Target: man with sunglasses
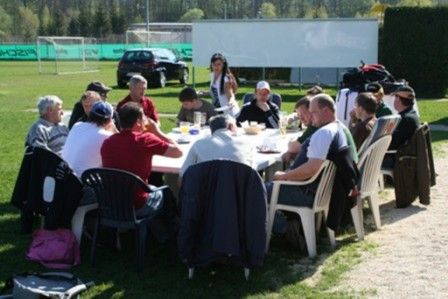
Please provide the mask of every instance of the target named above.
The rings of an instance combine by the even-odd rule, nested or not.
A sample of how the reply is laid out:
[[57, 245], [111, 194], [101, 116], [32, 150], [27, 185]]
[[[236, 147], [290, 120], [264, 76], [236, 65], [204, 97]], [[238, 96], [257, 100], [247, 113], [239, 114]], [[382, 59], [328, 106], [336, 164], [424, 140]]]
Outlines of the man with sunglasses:
[[411, 138], [417, 129], [420, 125], [420, 121], [416, 111], [412, 108], [415, 100], [415, 93], [413, 89], [409, 86], [403, 86], [398, 88], [394, 95], [394, 108], [397, 110], [401, 117], [400, 121], [392, 135], [392, 140], [389, 149], [394, 150], [398, 149], [402, 145]]

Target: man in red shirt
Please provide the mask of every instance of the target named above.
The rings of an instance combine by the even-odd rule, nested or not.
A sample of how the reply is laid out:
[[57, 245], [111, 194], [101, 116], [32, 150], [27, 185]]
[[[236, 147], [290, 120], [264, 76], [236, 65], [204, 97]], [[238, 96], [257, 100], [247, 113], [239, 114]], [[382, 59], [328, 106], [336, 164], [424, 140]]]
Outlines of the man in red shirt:
[[[118, 110], [122, 127], [121, 131], [105, 140], [101, 148], [102, 166], [121, 169], [134, 173], [146, 182], [151, 172], [153, 154], [176, 158], [182, 156], [182, 152], [176, 143], [161, 132], [158, 125], [151, 119], [147, 119], [144, 114], [141, 106], [136, 103], [128, 103]], [[149, 203], [150, 199], [146, 193], [143, 192], [136, 195], [134, 203], [138, 217], [144, 215], [145, 204]], [[150, 197], [154, 194], [150, 192]]]
[[[144, 114], [143, 109], [138, 103], [130, 102], [121, 107], [118, 111], [122, 128], [120, 132], [111, 136], [102, 143], [101, 151], [102, 163], [104, 167], [108, 167], [122, 169], [134, 173], [146, 182], [151, 172], [152, 162], [153, 155], [161, 155], [174, 158], [182, 157], [182, 152], [176, 143], [161, 132], [159, 127], [152, 119], [148, 119]], [[176, 261], [177, 253], [177, 248], [176, 241], [177, 235], [178, 219], [175, 199], [170, 189], [165, 189], [148, 193], [142, 191], [135, 193], [134, 204], [137, 218], [144, 217], [153, 211], [153, 201], [162, 199], [163, 206], [160, 214], [150, 222], [151, 229], [156, 236], [161, 242], [165, 241], [168, 247], [168, 258], [170, 262]]]
[[139, 75], [134, 75], [129, 82], [129, 88], [130, 92], [128, 96], [127, 96], [121, 101], [117, 105], [117, 111], [127, 103], [130, 102], [135, 102], [141, 105], [143, 108], [144, 115], [159, 124], [159, 117], [155, 105], [150, 97], [145, 96], [145, 92], [147, 88], [147, 80], [143, 76]]

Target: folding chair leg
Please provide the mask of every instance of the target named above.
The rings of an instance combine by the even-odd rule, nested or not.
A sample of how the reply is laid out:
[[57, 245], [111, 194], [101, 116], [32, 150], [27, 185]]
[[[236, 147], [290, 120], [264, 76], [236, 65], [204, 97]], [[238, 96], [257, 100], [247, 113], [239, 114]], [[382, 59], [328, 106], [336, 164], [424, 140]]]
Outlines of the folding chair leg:
[[244, 268], [244, 275], [247, 282], [249, 279], [250, 273], [250, 269], [248, 268]]
[[301, 220], [307, 246], [308, 252], [310, 257], [312, 257], [316, 256], [316, 241], [315, 224], [314, 211], [310, 210], [308, 211], [303, 211], [299, 213]]
[[380, 173], [378, 180], [379, 187], [380, 191], [383, 191], [384, 189], [384, 175]]
[[136, 230], [137, 260], [137, 271], [140, 275], [143, 271], [144, 267], [144, 258], [146, 246], [146, 241], [147, 229], [146, 224], [141, 224]]
[[363, 240], [364, 238], [364, 233], [362, 211], [362, 200], [358, 200], [357, 205], [351, 209], [351, 213], [355, 229], [358, 239], [359, 240]]
[[325, 225], [332, 248], [334, 248], [336, 247], [335, 232], [326, 225], [326, 220], [328, 216], [328, 210], [326, 210], [324, 211], [323, 224]]
[[99, 219], [98, 217], [95, 225], [93, 237], [91, 247], [91, 255], [90, 257], [92, 266], [96, 265], [95, 264], [95, 255], [97, 239], [98, 235], [99, 227]]
[[381, 223], [379, 207], [378, 194], [374, 194], [370, 196], [368, 200], [374, 219], [375, 224], [377, 229], [380, 229], [381, 227]]
[[268, 252], [269, 248], [270, 241], [272, 234], [272, 232], [274, 221], [276, 211], [274, 206], [272, 204], [271, 207], [269, 209], [268, 228], [267, 232], [266, 245], [266, 253]]

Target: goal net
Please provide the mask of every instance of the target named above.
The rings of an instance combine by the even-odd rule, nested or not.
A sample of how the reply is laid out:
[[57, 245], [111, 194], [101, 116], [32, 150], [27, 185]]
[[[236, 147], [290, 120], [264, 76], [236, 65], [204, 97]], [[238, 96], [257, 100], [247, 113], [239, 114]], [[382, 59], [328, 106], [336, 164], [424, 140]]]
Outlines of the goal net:
[[162, 31], [155, 31], [133, 30], [126, 30], [126, 42], [127, 48], [140, 47], [154, 47], [173, 48], [173, 44], [183, 43], [184, 37], [184, 32]]
[[38, 36], [36, 42], [37, 46], [38, 68], [40, 74], [71, 74], [76, 73], [98, 71], [99, 69], [99, 50], [95, 38], [75, 37]]

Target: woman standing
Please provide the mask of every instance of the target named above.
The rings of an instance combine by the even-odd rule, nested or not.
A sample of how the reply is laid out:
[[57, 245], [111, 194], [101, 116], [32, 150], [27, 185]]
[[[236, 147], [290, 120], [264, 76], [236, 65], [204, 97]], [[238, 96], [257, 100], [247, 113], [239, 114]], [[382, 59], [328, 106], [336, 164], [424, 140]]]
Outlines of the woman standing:
[[230, 71], [226, 58], [220, 53], [215, 53], [211, 58], [210, 68], [212, 72], [211, 73], [210, 93], [212, 100], [213, 105], [217, 108], [222, 108], [224, 113], [236, 117], [239, 112], [239, 108], [235, 98], [235, 93], [237, 89], [237, 84], [234, 76]]

